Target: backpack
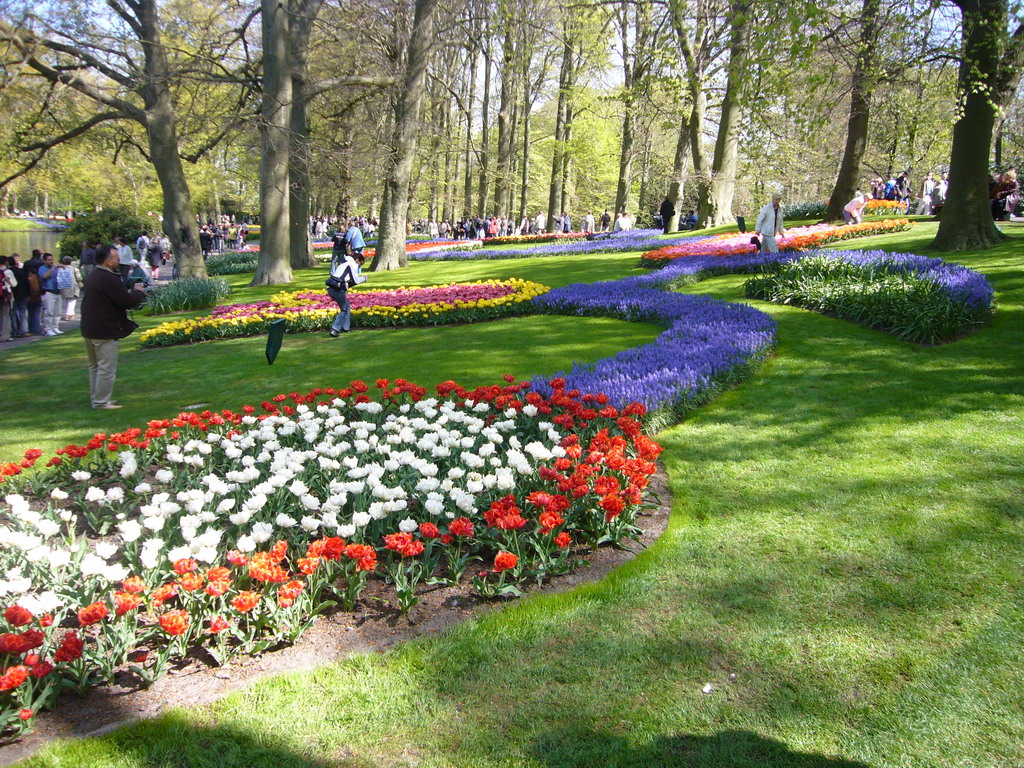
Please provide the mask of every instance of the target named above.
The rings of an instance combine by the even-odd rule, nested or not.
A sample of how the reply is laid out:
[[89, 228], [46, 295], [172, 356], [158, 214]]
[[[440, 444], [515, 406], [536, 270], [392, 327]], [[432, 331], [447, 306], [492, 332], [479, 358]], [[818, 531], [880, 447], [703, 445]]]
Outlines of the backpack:
[[0, 302], [5, 302], [13, 300], [13, 293], [7, 280], [6, 277], [9, 271], [6, 267], [5, 268], [0, 269]]
[[65, 267], [62, 267], [57, 270], [57, 283], [58, 289], [64, 290], [65, 289], [69, 289], [73, 287], [73, 277], [69, 268]]

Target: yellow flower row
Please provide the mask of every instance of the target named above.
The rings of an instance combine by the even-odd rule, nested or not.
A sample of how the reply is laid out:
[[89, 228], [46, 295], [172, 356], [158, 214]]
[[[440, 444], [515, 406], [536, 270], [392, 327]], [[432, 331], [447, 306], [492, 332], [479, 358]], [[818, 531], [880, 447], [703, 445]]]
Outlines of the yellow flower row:
[[[276, 293], [270, 301], [287, 311], [255, 311], [246, 315], [207, 316], [166, 322], [141, 334], [140, 341], [143, 346], [161, 346], [182, 341], [243, 336], [259, 333], [268, 321], [284, 318], [292, 331], [313, 331], [327, 326], [336, 314], [335, 308], [302, 308], [309, 302], [309, 298], [299, 299], [300, 294], [308, 295], [311, 290]], [[443, 301], [428, 303], [415, 302], [398, 307], [379, 305], [351, 309], [356, 325], [371, 327], [383, 325], [406, 324], [416, 320], [429, 321], [450, 313], [459, 321], [473, 320], [473, 313], [489, 318], [498, 315], [501, 309], [524, 303], [548, 291], [548, 287], [537, 283], [514, 278], [506, 281], [483, 281], [453, 285], [482, 285], [511, 286], [516, 290], [512, 293], [492, 299]]]

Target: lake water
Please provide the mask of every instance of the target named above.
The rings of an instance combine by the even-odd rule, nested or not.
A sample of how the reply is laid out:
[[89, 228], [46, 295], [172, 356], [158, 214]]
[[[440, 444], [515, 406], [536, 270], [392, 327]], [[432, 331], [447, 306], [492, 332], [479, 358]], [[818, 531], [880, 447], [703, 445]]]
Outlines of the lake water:
[[62, 233], [49, 231], [40, 231], [38, 232], [0, 232], [0, 254], [7, 255], [14, 253], [19, 253], [24, 261], [30, 257], [33, 249], [39, 249], [45, 252], [57, 253], [57, 246]]

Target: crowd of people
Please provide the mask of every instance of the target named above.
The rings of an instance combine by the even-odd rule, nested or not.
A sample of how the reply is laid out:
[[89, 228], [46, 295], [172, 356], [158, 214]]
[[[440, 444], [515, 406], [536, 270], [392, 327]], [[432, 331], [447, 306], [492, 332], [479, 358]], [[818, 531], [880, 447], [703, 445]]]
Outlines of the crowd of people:
[[51, 253], [35, 249], [29, 259], [23, 262], [20, 253], [0, 257], [0, 343], [31, 336], [53, 336], [63, 334], [60, 323], [74, 320], [90, 274], [97, 266], [97, 255], [103, 247], [109, 247], [116, 254], [118, 278], [127, 286], [139, 284], [149, 285], [160, 278], [160, 271], [172, 258], [166, 236], [143, 233], [136, 241], [134, 250], [121, 237], [115, 237], [112, 246], [101, 246], [84, 239], [77, 264], [71, 255], [58, 259]]
[[208, 218], [204, 224], [198, 217], [200, 246], [204, 259], [208, 258], [211, 254], [218, 253], [231, 249], [240, 250], [245, 246], [248, 233], [248, 225], [244, 220], [236, 223], [233, 216], [223, 215], [216, 221]]

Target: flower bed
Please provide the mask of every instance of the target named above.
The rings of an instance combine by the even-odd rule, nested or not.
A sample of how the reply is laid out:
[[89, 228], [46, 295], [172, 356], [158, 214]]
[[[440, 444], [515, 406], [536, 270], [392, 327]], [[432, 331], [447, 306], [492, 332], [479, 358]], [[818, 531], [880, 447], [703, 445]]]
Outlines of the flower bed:
[[984, 276], [965, 267], [911, 254], [893, 254], [877, 252], [822, 252], [802, 255], [798, 258], [767, 263], [761, 271], [746, 281], [745, 288], [747, 297], [800, 306], [891, 333], [902, 340], [921, 343], [934, 343], [948, 340], [978, 328], [990, 317], [994, 291]]
[[592, 233], [576, 232], [568, 233], [543, 233], [523, 235], [513, 235], [487, 238], [484, 245], [506, 245], [521, 244], [525, 243], [530, 244], [538, 244], [564, 240], [577, 240], [587, 238]]
[[864, 215], [906, 215], [908, 212], [908, 203], [899, 201], [879, 199], [872, 199], [866, 203], [863, 211]]
[[372, 399], [365, 384], [281, 396], [241, 411], [190, 413], [62, 449], [41, 471], [20, 475], [40, 459], [41, 451], [29, 451], [20, 465], [4, 465], [6, 495], [0, 509], [0, 607], [0, 731], [26, 728], [37, 709], [52, 707], [64, 687], [82, 691], [125, 670], [148, 684], [163, 674], [170, 664], [201, 647], [217, 663], [297, 639], [321, 613], [337, 605], [353, 611], [368, 580], [387, 578], [403, 613], [417, 603], [417, 588], [423, 583], [458, 583], [470, 572], [474, 586], [484, 596], [516, 595], [520, 583], [570, 571], [583, 550], [637, 535], [635, 521], [660, 448], [640, 432], [644, 406], [611, 407], [604, 395], [581, 395], [558, 380], [549, 381], [547, 398], [506, 377], [508, 384], [467, 391], [450, 382], [437, 386], [437, 398], [404, 380], [378, 380], [379, 400]]
[[[454, 252], [469, 252], [479, 250], [483, 245], [483, 241], [477, 240], [460, 240], [456, 241], [438, 240], [439, 241], [409, 242], [406, 246], [406, 251], [411, 260], [416, 259], [428, 260], [432, 258], [438, 258], [439, 255]], [[363, 255], [368, 259], [372, 259], [375, 254], [375, 248], [366, 248]], [[329, 252], [318, 255], [323, 260], [329, 260], [331, 254]], [[331, 250], [332, 246], [329, 242], [326, 249]]]
[[556, 242], [529, 248], [509, 249], [497, 249], [487, 248], [469, 253], [454, 251], [435, 253], [430, 252], [410, 254], [410, 260], [435, 261], [478, 260], [496, 260], [565, 255], [574, 255], [641, 251], [686, 243], [692, 243], [707, 239], [712, 236], [690, 234], [667, 237], [661, 236], [661, 230], [635, 230], [581, 241]]
[[[906, 218], [880, 221], [864, 222], [853, 225], [838, 226], [823, 224], [788, 230], [788, 235], [777, 240], [780, 251], [801, 251], [849, 239], [909, 229], [913, 225]], [[648, 251], [642, 255], [642, 265], [656, 267], [678, 258], [702, 256], [730, 256], [754, 253], [758, 250], [751, 242], [751, 233], [740, 234], [730, 233], [702, 241]]]
[[[475, 283], [459, 283], [421, 288], [402, 288], [391, 290], [350, 291], [348, 295], [352, 310], [352, 327], [391, 327], [415, 325], [436, 325], [455, 322], [471, 322], [533, 312], [530, 299], [547, 291], [547, 286], [514, 278], [504, 281], [487, 281]], [[267, 301], [218, 307], [209, 315], [193, 319], [183, 319], [165, 323], [141, 333], [140, 346], [149, 347], [265, 334], [271, 321], [284, 318], [289, 332], [323, 331], [329, 328], [338, 311], [337, 306], [325, 292], [280, 292]]]
[[[636, 401], [649, 410], [648, 426], [657, 429], [675, 421], [676, 416], [705, 402], [748, 375], [770, 351], [775, 342], [776, 322], [769, 316], [749, 306], [657, 289], [670, 287], [677, 277], [669, 267], [654, 273], [605, 282], [571, 285], [555, 289], [533, 301], [540, 311], [587, 316], [606, 316], [661, 325], [667, 329], [652, 343], [629, 349], [591, 364], [576, 364], [568, 372], [557, 374], [574, 388], [596, 387], [608, 397], [611, 404], [619, 406]], [[542, 379], [532, 381], [535, 390], [546, 394], [552, 391]]]

